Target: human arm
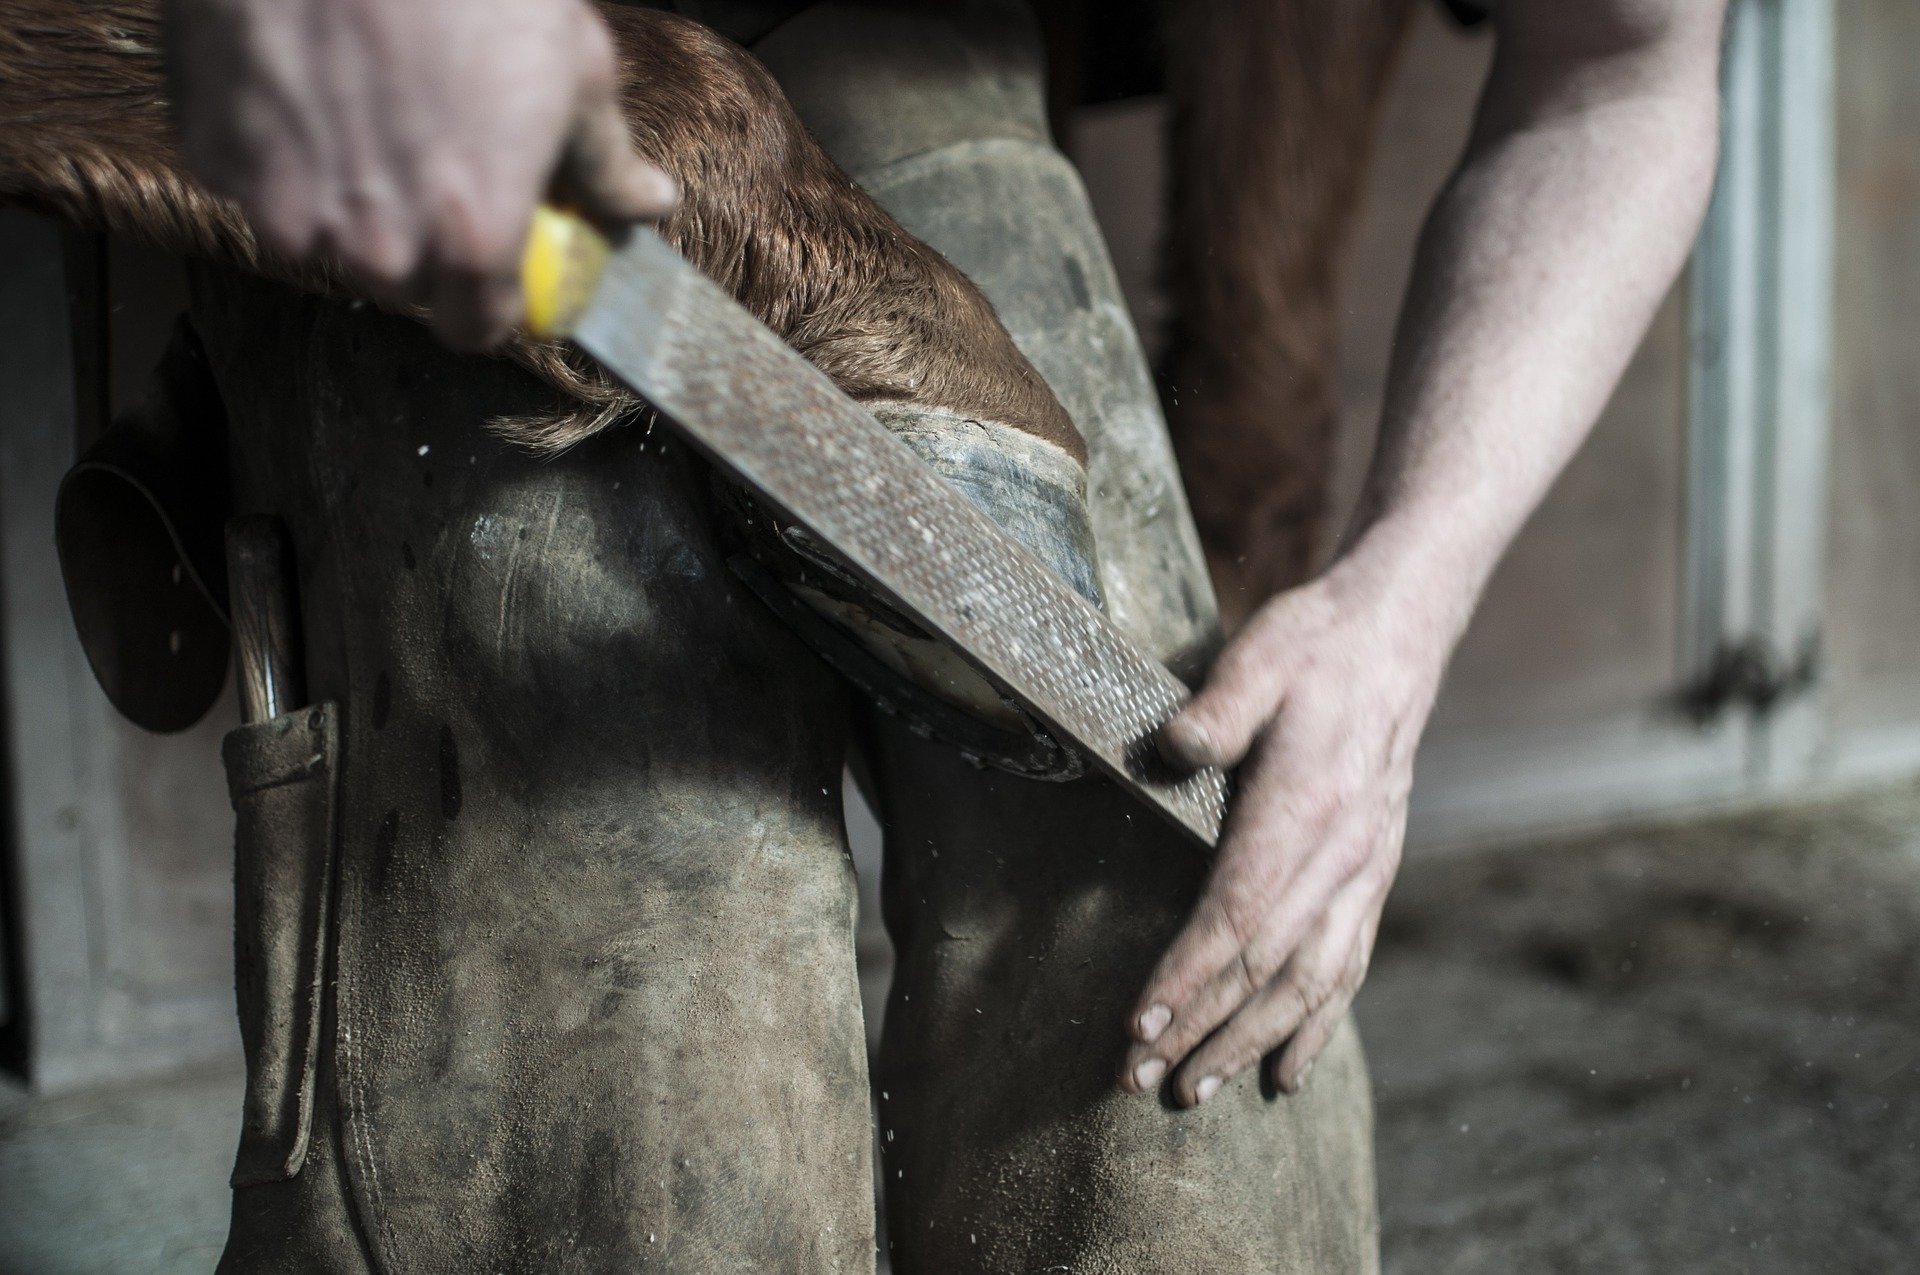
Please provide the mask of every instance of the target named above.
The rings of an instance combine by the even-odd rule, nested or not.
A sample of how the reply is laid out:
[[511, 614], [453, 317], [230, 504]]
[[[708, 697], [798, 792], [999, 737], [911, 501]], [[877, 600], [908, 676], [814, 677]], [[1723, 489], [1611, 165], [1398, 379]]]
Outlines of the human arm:
[[1448, 659], [1496, 562], [1597, 418], [1657, 306], [1683, 264], [1710, 192], [1716, 151], [1721, 0], [1502, 0], [1497, 51], [1464, 157], [1428, 217], [1398, 329], [1379, 442], [1358, 514], [1336, 562], [1315, 581], [1267, 602], [1227, 646], [1198, 696], [1161, 732], [1162, 751], [1180, 765], [1239, 765], [1239, 792], [1204, 894], [1133, 1008], [1121, 1083], [1136, 1092], [1156, 1088], [1170, 1072], [1177, 1103], [1204, 1101], [1224, 1080], [1271, 1053], [1275, 1084], [1291, 1092], [1339, 1022], [1364, 976], [1382, 907], [1399, 864], [1414, 753]]
[[386, 301], [427, 306], [442, 337], [463, 348], [485, 348], [503, 337], [519, 313], [518, 260], [532, 208], [556, 182], [585, 215], [611, 223], [665, 215], [676, 197], [672, 181], [633, 152], [620, 110], [614, 49], [603, 21], [581, 0], [171, 0], [166, 7], [169, 78], [184, 155], [203, 183], [238, 203], [267, 249], [294, 260], [331, 258], [362, 288]]

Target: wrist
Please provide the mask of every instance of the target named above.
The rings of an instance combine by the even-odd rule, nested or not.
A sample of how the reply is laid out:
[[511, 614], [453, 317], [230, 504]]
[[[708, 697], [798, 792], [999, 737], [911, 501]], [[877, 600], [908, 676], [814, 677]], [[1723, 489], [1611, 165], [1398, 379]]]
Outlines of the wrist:
[[1390, 514], [1374, 520], [1343, 550], [1321, 579], [1345, 605], [1376, 616], [1375, 628], [1401, 659], [1428, 670], [1436, 682], [1470, 620], [1492, 562], [1445, 527], [1426, 526], [1424, 520]]

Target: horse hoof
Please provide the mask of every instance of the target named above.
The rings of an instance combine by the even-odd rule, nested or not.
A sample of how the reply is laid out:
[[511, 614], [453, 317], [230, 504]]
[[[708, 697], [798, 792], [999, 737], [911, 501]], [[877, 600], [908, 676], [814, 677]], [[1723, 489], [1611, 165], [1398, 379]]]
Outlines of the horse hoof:
[[[999, 691], [969, 659], [886, 604], [805, 530], [771, 517], [735, 488], [723, 493], [747, 534], [730, 563], [736, 574], [830, 664], [918, 733], [950, 743], [977, 762], [1035, 779], [1066, 780], [1084, 773], [1083, 759]], [[1061, 447], [1010, 427], [936, 408], [889, 403], [875, 408], [875, 416], [925, 463], [1095, 607], [1102, 607], [1084, 467]]]

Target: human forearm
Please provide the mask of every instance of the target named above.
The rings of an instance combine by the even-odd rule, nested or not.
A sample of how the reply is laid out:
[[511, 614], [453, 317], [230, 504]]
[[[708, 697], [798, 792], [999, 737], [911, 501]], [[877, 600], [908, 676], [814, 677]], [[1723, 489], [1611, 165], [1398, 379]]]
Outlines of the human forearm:
[[1136, 1004], [1122, 1083], [1145, 1092], [1170, 1074], [1176, 1101], [1203, 1102], [1229, 1078], [1265, 1056], [1281, 1089], [1295, 1089], [1358, 990], [1400, 856], [1415, 753], [1451, 650], [1494, 563], [1589, 429], [1685, 255], [1710, 190], [1716, 132], [1718, 0], [1500, 0], [1501, 45], [1466, 157], [1428, 219], [1399, 333], [1376, 460], [1345, 552], [1321, 578], [1267, 602], [1224, 649], [1202, 690], [1161, 732], [1161, 749], [1176, 763], [1238, 766], [1238, 788], [1206, 892]]
[[1449, 649], [1500, 554], [1587, 434], [1686, 256], [1710, 192], [1717, 142], [1716, 22], [1695, 18], [1675, 39], [1709, 45], [1707, 51], [1656, 46], [1627, 50], [1580, 77], [1545, 72], [1531, 49], [1503, 50], [1491, 74], [1467, 155], [1435, 206], [1423, 234], [1395, 346], [1378, 450], [1341, 564], [1345, 573], [1377, 582]]

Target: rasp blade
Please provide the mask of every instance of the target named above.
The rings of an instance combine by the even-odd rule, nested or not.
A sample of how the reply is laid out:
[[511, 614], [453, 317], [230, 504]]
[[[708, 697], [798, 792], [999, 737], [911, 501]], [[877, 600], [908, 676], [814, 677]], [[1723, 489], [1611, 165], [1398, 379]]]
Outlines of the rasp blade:
[[1006, 694], [1072, 744], [1125, 789], [1208, 849], [1217, 841], [1229, 786], [1218, 769], [1178, 776], [1157, 759], [1152, 734], [1188, 698], [1188, 688], [941, 478], [852, 399], [649, 230], [636, 227], [611, 258], [592, 303], [573, 327], [573, 340], [671, 421], [688, 441], [774, 509], [831, 548], [891, 605], [971, 659]]

